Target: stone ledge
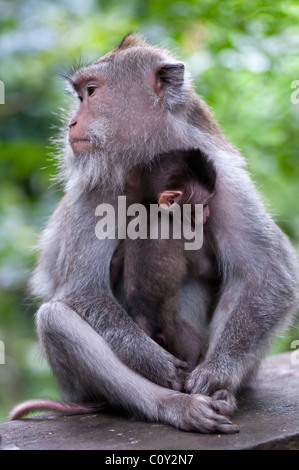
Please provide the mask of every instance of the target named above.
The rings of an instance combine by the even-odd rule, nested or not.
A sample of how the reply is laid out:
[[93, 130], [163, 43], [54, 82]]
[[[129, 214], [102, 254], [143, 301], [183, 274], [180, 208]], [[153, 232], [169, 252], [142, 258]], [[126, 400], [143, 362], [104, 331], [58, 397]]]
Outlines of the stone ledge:
[[76, 416], [54, 416], [49, 413], [17, 421], [0, 424], [0, 449], [43, 450], [90, 450], [103, 449], [112, 451], [123, 450], [219, 450], [270, 449], [299, 449], [299, 366], [291, 363], [291, 352], [269, 357], [263, 360], [254, 388], [247, 390], [239, 400], [239, 408], [232, 421], [240, 427], [240, 433], [231, 435], [189, 433], [178, 430], [166, 425], [135, 421], [110, 413], [95, 414]]

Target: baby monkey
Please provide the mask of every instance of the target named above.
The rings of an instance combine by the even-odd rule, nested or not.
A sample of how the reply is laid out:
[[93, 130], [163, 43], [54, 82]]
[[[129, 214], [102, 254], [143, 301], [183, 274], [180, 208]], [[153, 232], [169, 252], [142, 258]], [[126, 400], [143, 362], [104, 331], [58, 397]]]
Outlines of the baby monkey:
[[[171, 237], [174, 220], [171, 210], [170, 215], [169, 239], [154, 239], [149, 236], [145, 239], [133, 239], [127, 238], [124, 245], [124, 293], [126, 308], [129, 314], [134, 320], [148, 335], [174, 355], [186, 361], [190, 367], [194, 368], [205, 346], [205, 332], [195, 331], [186, 319], [179, 317], [178, 310], [180, 295], [180, 289], [189, 265], [199, 272], [201, 261], [204, 257], [204, 248], [194, 251], [185, 250], [183, 235], [179, 240]], [[159, 156], [150, 168], [142, 171], [141, 176], [141, 186], [143, 190], [143, 203], [147, 211], [147, 227], [150, 227], [150, 204], [158, 204], [165, 210], [173, 209], [176, 204], [180, 205], [182, 214], [183, 204], [191, 204], [191, 227], [196, 227], [194, 204], [203, 204], [203, 224], [205, 224], [210, 214], [209, 204], [215, 192], [216, 178], [216, 171], [214, 166], [203, 151], [197, 149], [173, 151]], [[161, 223], [161, 217], [157, 222], [160, 227]]]

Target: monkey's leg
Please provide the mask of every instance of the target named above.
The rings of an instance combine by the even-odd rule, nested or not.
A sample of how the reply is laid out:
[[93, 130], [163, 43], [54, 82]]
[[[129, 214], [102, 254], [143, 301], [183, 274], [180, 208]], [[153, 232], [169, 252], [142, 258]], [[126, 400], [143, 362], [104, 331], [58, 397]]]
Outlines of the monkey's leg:
[[188, 395], [161, 387], [147, 380], [124, 365], [117, 357], [103, 338], [83, 319], [64, 303], [58, 301], [45, 304], [37, 312], [37, 329], [39, 337], [59, 384], [64, 399], [73, 402], [103, 398], [116, 407], [120, 407], [136, 417], [167, 423], [184, 430], [196, 430], [202, 432], [222, 432], [227, 433], [236, 432], [237, 428], [225, 417], [218, 412], [223, 412], [224, 401], [198, 395]]
[[138, 326], [111, 294], [98, 292], [93, 296], [87, 292], [83, 295], [77, 296], [74, 294], [70, 295], [66, 303], [76, 312], [89, 323], [92, 328], [105, 339], [111, 348], [121, 361], [129, 367], [150, 380], [164, 387], [171, 388], [175, 390], [182, 390], [187, 375], [188, 365], [184, 362], [171, 354], [160, 346], [143, 331]]
[[[245, 299], [246, 294], [241, 291], [237, 302], [236, 295], [236, 291], [228, 288], [223, 293], [216, 310], [210, 328], [210, 340], [208, 350], [204, 361], [199, 364], [191, 373], [187, 379], [185, 385], [185, 390], [190, 393], [201, 393], [217, 397], [221, 396], [227, 403], [229, 414], [234, 413], [236, 406], [236, 401], [235, 397], [236, 393], [245, 380], [256, 367], [257, 362], [261, 356], [259, 348], [266, 343], [262, 338], [262, 333], [265, 330], [261, 322], [258, 326], [258, 317], [256, 323], [245, 314], [252, 311]], [[226, 306], [235, 299], [236, 303], [235, 311], [229, 316], [225, 310]], [[239, 306], [239, 302], [242, 297], [243, 309], [241, 310]]]
[[[263, 292], [258, 292], [259, 286], [250, 289], [248, 284], [239, 282], [232, 283], [224, 289], [211, 324], [210, 345], [204, 362], [198, 365], [187, 379], [185, 387], [188, 392], [195, 393], [202, 393], [211, 395], [225, 389], [232, 399], [235, 394], [256, 370], [262, 356], [265, 352], [271, 338], [275, 332], [281, 320], [280, 314], [285, 308], [281, 303], [280, 307], [277, 302], [270, 307], [265, 302]], [[263, 284], [268, 301], [274, 293], [273, 287]], [[231, 307], [230, 312], [226, 312], [227, 306]]]

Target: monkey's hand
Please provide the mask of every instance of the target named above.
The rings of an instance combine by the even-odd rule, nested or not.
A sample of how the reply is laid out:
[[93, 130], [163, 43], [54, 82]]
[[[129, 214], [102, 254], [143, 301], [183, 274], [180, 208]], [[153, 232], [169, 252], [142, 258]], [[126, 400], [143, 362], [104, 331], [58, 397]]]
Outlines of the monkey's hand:
[[210, 395], [210, 396], [218, 390], [223, 389], [227, 389], [230, 384], [229, 375], [223, 372], [212, 363], [208, 362], [204, 362], [197, 366], [189, 375], [186, 380], [185, 385], [185, 389], [188, 393], [192, 393]]
[[161, 347], [159, 347], [159, 353], [155, 352], [154, 361], [150, 361], [150, 355], [148, 356], [149, 362], [146, 366], [143, 367], [142, 375], [161, 386], [178, 391], [183, 391], [186, 378], [188, 374], [189, 368], [188, 364], [172, 355]]
[[186, 392], [193, 394], [201, 394], [208, 395], [217, 400], [221, 400], [223, 404], [222, 413], [229, 416], [233, 413], [236, 408], [236, 401], [234, 395], [229, 391], [231, 387], [231, 382], [228, 375], [222, 372], [211, 364], [207, 363], [208, 364], [203, 363], [196, 367], [189, 375], [186, 380], [184, 388]]

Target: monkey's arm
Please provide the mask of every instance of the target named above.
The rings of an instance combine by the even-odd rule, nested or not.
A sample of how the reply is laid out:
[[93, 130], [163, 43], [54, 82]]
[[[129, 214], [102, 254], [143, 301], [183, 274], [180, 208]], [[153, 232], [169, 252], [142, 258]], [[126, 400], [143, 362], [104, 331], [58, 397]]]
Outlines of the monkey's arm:
[[156, 383], [163, 386], [177, 390], [181, 390], [187, 372], [188, 366], [186, 363], [176, 358], [161, 347], [142, 331], [111, 294], [107, 292], [97, 293], [97, 296], [93, 298], [89, 295], [78, 298], [74, 297], [66, 299], [66, 303], [70, 306], [91, 325], [93, 329], [105, 339], [115, 353], [127, 366]]
[[110, 286], [110, 262], [117, 246], [117, 241], [109, 239], [99, 240], [95, 235], [94, 231], [97, 220], [93, 216], [96, 203], [82, 198], [74, 205], [70, 197], [66, 195], [49, 221], [42, 235], [40, 244], [41, 248], [41, 254], [37, 267], [31, 280], [31, 290], [38, 297], [49, 302], [56, 300], [70, 307], [79, 315], [87, 321], [93, 329], [105, 339], [122, 362], [137, 372], [160, 385], [180, 390], [186, 377], [186, 364], [173, 356], [156, 343], [139, 328], [113, 296]]
[[[223, 274], [222, 292], [211, 323], [211, 334], [209, 347], [205, 361], [192, 372], [186, 381], [186, 390], [193, 393], [204, 393], [211, 394], [223, 387], [234, 394], [254, 370], [263, 354], [269, 346], [269, 341], [279, 328], [285, 325], [291, 314], [298, 305], [298, 268], [295, 251], [286, 237], [272, 220], [253, 191], [251, 185], [246, 184], [246, 198], [240, 187], [238, 199], [231, 193], [229, 198], [228, 188], [225, 195], [220, 193], [220, 200], [227, 203], [214, 219], [214, 233], [218, 256], [218, 261]], [[215, 206], [213, 212], [218, 212]]]

